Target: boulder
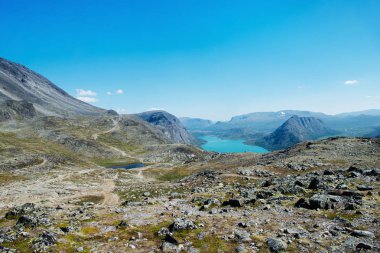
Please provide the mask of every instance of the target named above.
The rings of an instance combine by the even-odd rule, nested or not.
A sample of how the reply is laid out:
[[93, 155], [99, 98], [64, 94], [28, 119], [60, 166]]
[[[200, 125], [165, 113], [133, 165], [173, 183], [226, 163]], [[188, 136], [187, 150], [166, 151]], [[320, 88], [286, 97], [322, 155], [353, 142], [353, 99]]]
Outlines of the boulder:
[[241, 200], [237, 199], [228, 199], [230, 200], [224, 201], [222, 205], [225, 206], [237, 207], [241, 207], [243, 206], [243, 202]]
[[308, 188], [309, 189], [315, 190], [320, 189], [324, 189], [324, 187], [320, 179], [316, 177], [311, 180], [309, 185]]
[[244, 230], [235, 230], [234, 233], [235, 238], [239, 241], [244, 242], [248, 242], [252, 240], [250, 236], [251, 236], [250, 233]]
[[344, 201], [342, 197], [338, 196], [329, 195], [321, 194], [315, 194], [309, 199], [310, 209], [337, 209], [344, 206]]
[[357, 237], [374, 237], [374, 233], [370, 232], [371, 231], [361, 230], [352, 230], [351, 235]]
[[310, 209], [310, 205], [306, 199], [302, 198], [300, 198], [295, 204], [294, 206], [297, 208], [303, 208]]
[[37, 227], [39, 223], [37, 218], [33, 216], [27, 215], [21, 215], [17, 221], [17, 225], [20, 226], [24, 227], [33, 228]]
[[374, 247], [371, 245], [366, 243], [360, 242], [361, 243], [357, 244], [356, 249], [360, 251], [363, 250], [370, 250]]
[[175, 231], [188, 230], [192, 230], [197, 228], [197, 226], [193, 223], [194, 222], [185, 218], [176, 218], [174, 222], [169, 226], [170, 231], [174, 232]]
[[360, 185], [356, 187], [358, 188], [357, 189], [360, 191], [369, 191], [374, 189], [374, 187], [373, 186], [365, 185]]
[[270, 251], [273, 252], [278, 252], [285, 251], [287, 247], [287, 244], [283, 241], [279, 239], [275, 238], [268, 238], [267, 240], [267, 244]]

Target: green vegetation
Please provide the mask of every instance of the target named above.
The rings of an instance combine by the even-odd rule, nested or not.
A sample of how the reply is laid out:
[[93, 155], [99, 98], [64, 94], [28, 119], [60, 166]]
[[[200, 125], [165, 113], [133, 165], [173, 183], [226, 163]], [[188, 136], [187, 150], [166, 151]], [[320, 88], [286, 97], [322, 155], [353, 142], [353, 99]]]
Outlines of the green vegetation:
[[138, 149], [139, 147], [135, 145], [129, 144], [129, 142], [127, 139], [127, 134], [124, 132], [118, 134], [121, 136], [113, 136], [112, 133], [108, 133], [99, 135], [97, 140], [102, 143], [104, 143], [110, 146], [115, 147], [121, 150], [128, 152], [134, 151]]
[[208, 235], [202, 240], [197, 240], [199, 239], [192, 240], [193, 244], [194, 247], [200, 250], [201, 253], [209, 253], [228, 252], [235, 252], [236, 246], [237, 248], [237, 243], [233, 241], [227, 241], [222, 238], [220, 238], [216, 236]]
[[29, 241], [29, 239], [26, 239], [22, 237], [21, 237], [16, 240], [12, 242], [6, 242], [2, 243], [2, 246], [9, 248], [12, 248], [18, 250], [18, 252], [33, 252], [32, 245]]
[[163, 181], [176, 181], [188, 176], [192, 174], [193, 173], [188, 167], [184, 167], [180, 166], [182, 167], [177, 167], [170, 169], [163, 169], [151, 170], [148, 172], [155, 174], [155, 176], [158, 180]]
[[97, 164], [100, 166], [106, 167], [119, 166], [125, 166], [136, 163], [142, 163], [138, 160], [133, 158], [125, 158], [121, 159], [96, 159], [95, 162]]
[[[0, 132], [0, 150], [1, 154], [9, 157], [13, 157], [17, 154], [18, 155], [25, 153], [34, 154], [49, 155], [63, 158], [70, 161], [79, 163], [83, 163], [75, 153], [62, 145], [49, 141], [45, 139], [41, 139], [37, 137], [19, 137], [14, 133], [8, 133]], [[42, 163], [41, 158], [40, 158], [31, 163], [34, 164]], [[21, 164], [20, 167], [28, 166], [31, 164]]]
[[91, 202], [95, 204], [101, 203], [104, 199], [104, 196], [96, 195], [89, 195], [87, 196], [86, 196], [79, 198], [77, 202], [74, 202], [76, 203], [74, 204], [81, 205], [87, 202]]
[[345, 212], [327, 211], [326, 213], [326, 217], [331, 220], [335, 219], [336, 217], [340, 217], [350, 221], [352, 221], [360, 216], [360, 214], [354, 213]]
[[97, 227], [84, 227], [81, 229], [81, 233], [85, 235], [94, 235], [100, 232], [100, 229]]
[[26, 177], [24, 176], [20, 176], [9, 173], [0, 173], [0, 185], [6, 185], [13, 182], [17, 182], [21, 181], [26, 180]]

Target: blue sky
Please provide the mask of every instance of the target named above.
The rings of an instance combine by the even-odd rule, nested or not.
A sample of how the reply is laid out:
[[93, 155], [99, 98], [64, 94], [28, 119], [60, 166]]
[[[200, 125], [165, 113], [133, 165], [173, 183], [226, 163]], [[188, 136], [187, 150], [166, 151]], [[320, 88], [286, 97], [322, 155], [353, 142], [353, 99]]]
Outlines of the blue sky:
[[154, 108], [162, 108], [178, 116], [202, 117], [217, 120], [225, 120], [235, 115], [257, 111], [268, 111], [288, 109], [297, 109], [319, 111], [331, 114], [372, 108], [380, 109], [380, 1], [374, 0], [252, 1], [206, 1], [166, 1], [146, 0], [104, 1], [96, 0], [64, 1], [36, 0], [32, 1], [0, 0], [1, 18], [0, 56], [27, 66], [45, 76], [72, 95], [90, 101], [94, 105], [130, 113], [140, 112]]

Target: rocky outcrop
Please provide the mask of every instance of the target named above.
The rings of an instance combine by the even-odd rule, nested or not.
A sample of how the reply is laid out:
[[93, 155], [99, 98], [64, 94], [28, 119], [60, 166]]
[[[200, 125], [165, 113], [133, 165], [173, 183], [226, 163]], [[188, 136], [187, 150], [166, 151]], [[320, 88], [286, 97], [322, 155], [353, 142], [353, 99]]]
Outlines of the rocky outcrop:
[[20, 119], [31, 119], [37, 116], [37, 113], [32, 103], [27, 102], [25, 101], [7, 100], [1, 104], [0, 105], [0, 122], [2, 121]]

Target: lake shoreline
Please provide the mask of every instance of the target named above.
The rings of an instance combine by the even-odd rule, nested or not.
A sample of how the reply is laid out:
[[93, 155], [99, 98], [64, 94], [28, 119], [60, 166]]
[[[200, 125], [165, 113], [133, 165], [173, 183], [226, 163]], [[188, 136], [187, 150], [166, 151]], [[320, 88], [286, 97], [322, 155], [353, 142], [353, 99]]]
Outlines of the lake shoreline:
[[238, 140], [224, 139], [218, 137], [214, 135], [204, 135], [202, 136], [198, 136], [198, 138], [206, 142], [207, 143], [201, 144], [201, 148], [207, 151], [212, 151], [222, 153], [244, 153], [248, 152], [255, 153], [267, 153], [271, 151], [259, 146], [249, 145], [248, 145], [244, 143], [246, 141], [242, 140]]

